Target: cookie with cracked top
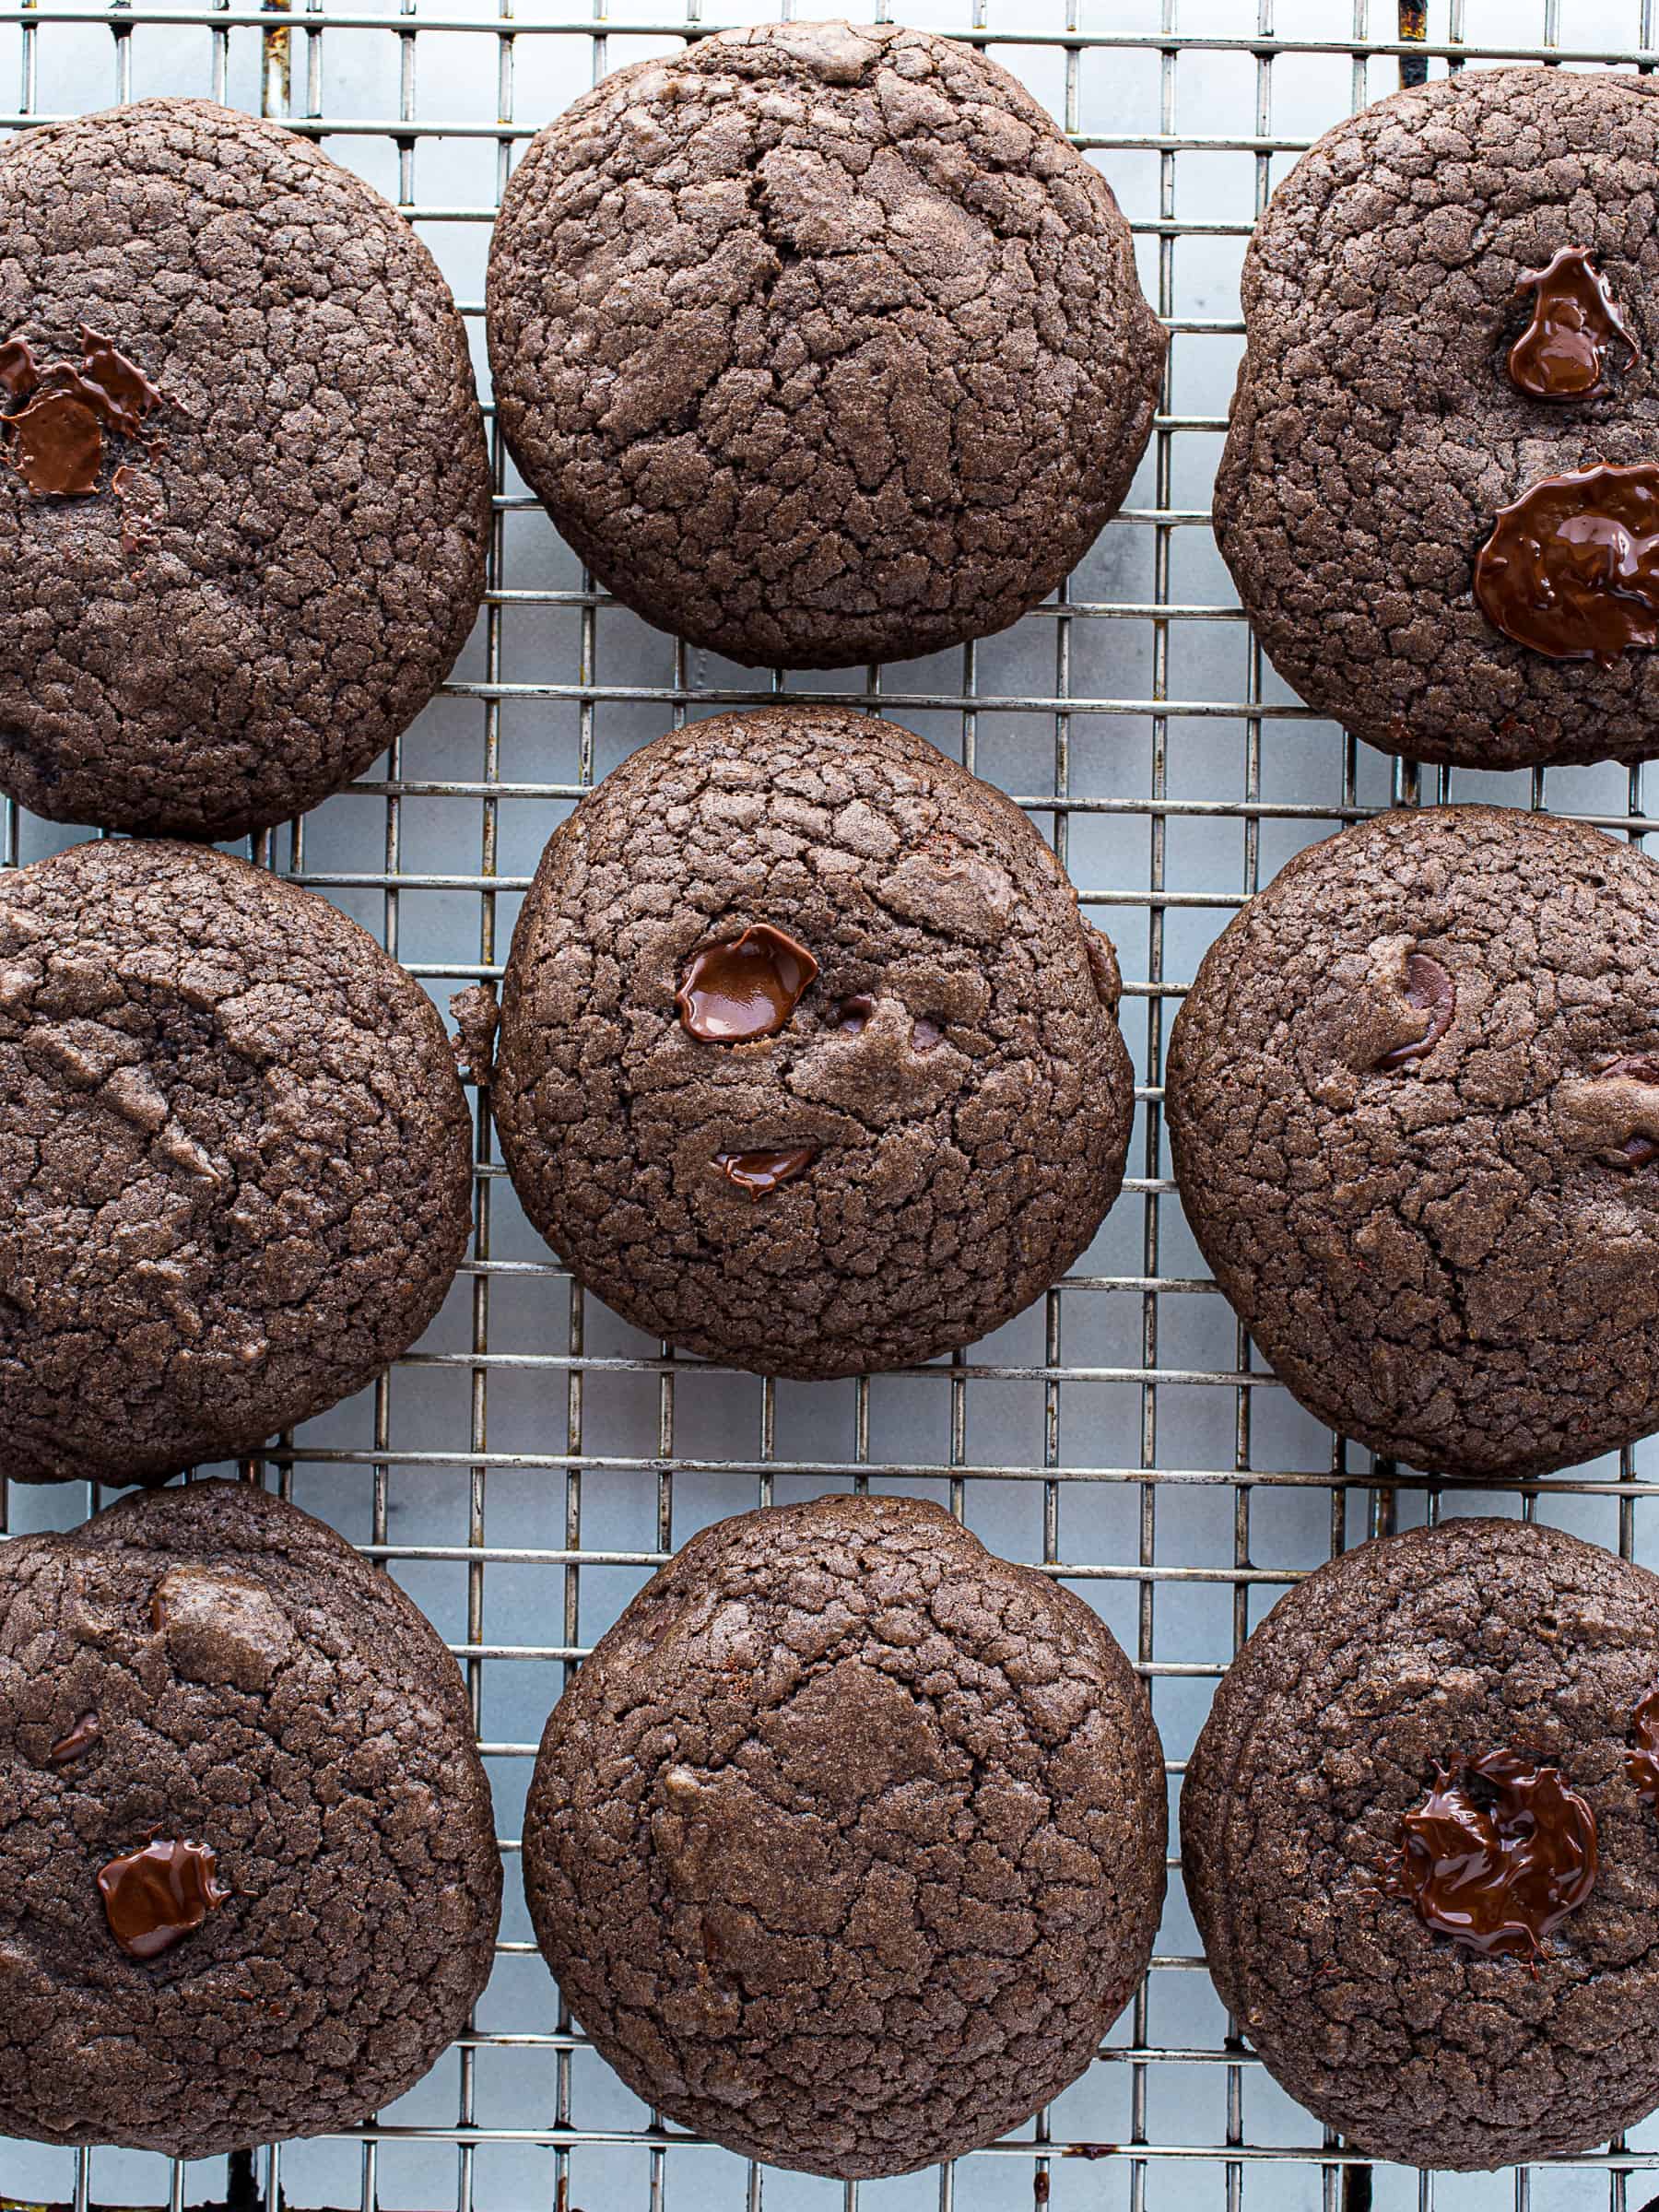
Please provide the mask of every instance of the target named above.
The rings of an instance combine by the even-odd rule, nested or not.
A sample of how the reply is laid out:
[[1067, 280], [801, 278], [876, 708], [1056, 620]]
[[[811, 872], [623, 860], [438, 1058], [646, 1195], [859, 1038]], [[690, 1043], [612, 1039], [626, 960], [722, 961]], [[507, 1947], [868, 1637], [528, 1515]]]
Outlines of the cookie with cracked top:
[[1277, 192], [1246, 254], [1242, 293], [1249, 341], [1214, 498], [1216, 536], [1274, 665], [1308, 702], [1383, 751], [1484, 768], [1646, 758], [1659, 751], [1659, 249], [1649, 210], [1659, 145], [1659, 107], [1646, 78], [1506, 67], [1471, 71], [1385, 98], [1324, 135]]
[[1171, 1033], [1165, 1098], [1174, 1167], [1187, 1217], [1217, 1278], [1281, 1380], [1317, 1417], [1373, 1448], [1431, 1472], [1474, 1477], [1535, 1477], [1634, 1441], [1659, 1425], [1659, 867], [1634, 848], [1577, 823], [1516, 810], [1468, 806], [1386, 814], [1300, 853], [1239, 916], [1207, 954]]
[[1367, 1544], [1320, 1569], [1279, 1601], [1228, 1671], [1189, 1763], [1180, 1809], [1186, 1888], [1218, 1991], [1277, 2082], [1364, 2155], [1427, 2167], [1473, 2171], [1586, 2150], [1659, 2106], [1659, 1578], [1600, 1548], [1540, 1524], [1461, 1519]]
[[471, 1141], [468, 1113], [440, 1016], [419, 986], [355, 923], [312, 892], [205, 847], [112, 841], [89, 843], [0, 877], [0, 1387], [6, 1411], [6, 1473], [26, 1480], [140, 1481], [244, 1451], [360, 1389], [419, 1335], [442, 1301], [470, 1230]]
[[206, 101], [166, 97], [31, 130], [0, 154], [0, 788], [51, 819], [212, 839], [236, 837], [311, 806], [361, 771], [410, 723], [449, 671], [478, 612], [491, 504], [488, 453], [462, 319], [429, 251], [381, 194], [294, 133]]
[[1121, 1184], [1133, 1103], [1131, 1065], [1116, 1025], [1119, 977], [1111, 945], [1079, 917], [1076, 895], [1048, 846], [1012, 802], [907, 731], [853, 713], [794, 703], [700, 722], [638, 750], [582, 802], [549, 841], [516, 929], [506, 973], [493, 1103], [504, 1157], [526, 1211], [582, 1283], [636, 1325], [688, 1349], [774, 1374], [828, 1378], [920, 1361], [988, 1333], [1037, 1298], [1088, 1245]]
[[1147, 1964], [1164, 1892], [1167, 1814], [1160, 1746], [1146, 1694], [1100, 1617], [1053, 1579], [994, 1557], [937, 1505], [902, 1498], [841, 1495], [742, 1514], [702, 1531], [646, 1586], [595, 1649], [547, 1722], [525, 1811], [524, 1872], [537, 1941], [576, 2016], [628, 2085], [653, 2106], [745, 2156], [846, 2180], [890, 2175], [961, 2155], [1017, 2125], [1083, 2072]]
[[1109, 187], [1033, 98], [983, 53], [918, 29], [830, 23], [758, 25], [614, 73], [541, 133], [515, 169], [494, 234], [486, 297], [499, 418], [514, 459], [563, 535], [607, 586], [651, 622], [742, 662], [809, 668], [920, 655], [1003, 629], [1060, 584], [1123, 501], [1148, 435], [1168, 340], [1140, 294], [1129, 231]]
[[273, 2138], [321, 2134], [359, 2123], [411, 2088], [460, 2030], [490, 1971], [502, 1884], [489, 1795], [456, 1665], [413, 1603], [328, 1527], [256, 1488], [214, 1481], [127, 1499], [71, 1533], [17, 1536], [0, 1553], [0, 2133], [57, 2143], [128, 2145], [195, 2159]]

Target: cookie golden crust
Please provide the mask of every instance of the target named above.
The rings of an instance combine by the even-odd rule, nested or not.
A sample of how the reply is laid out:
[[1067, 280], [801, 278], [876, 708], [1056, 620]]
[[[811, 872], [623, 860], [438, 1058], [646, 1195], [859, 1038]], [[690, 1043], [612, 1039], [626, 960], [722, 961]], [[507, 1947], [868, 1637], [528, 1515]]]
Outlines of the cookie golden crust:
[[490, 355], [502, 428], [521, 471], [603, 582], [653, 622], [740, 661], [804, 668], [913, 657], [1002, 629], [1058, 585], [1123, 500], [1149, 432], [1168, 340], [1139, 290], [1129, 230], [1104, 180], [1015, 79], [982, 53], [921, 30], [833, 22], [761, 26], [700, 40], [681, 53], [618, 70], [541, 133], [514, 171], [492, 242], [488, 297]]
[[[1383, 751], [1480, 768], [1648, 758], [1659, 748], [1659, 658], [1639, 641], [1659, 636], [1659, 582], [1649, 573], [1659, 488], [1659, 244], [1648, 214], [1659, 147], [1659, 107], [1645, 78], [1505, 67], [1470, 72], [1385, 98], [1321, 137], [1276, 194], [1246, 255], [1242, 289], [1248, 344], [1214, 500], [1216, 536], [1275, 667], [1310, 704]], [[1580, 487], [1570, 517], [1547, 509], [1542, 578], [1500, 542], [1503, 570], [1476, 565], [1500, 518], [1540, 485], [1597, 468], [1637, 470], [1641, 498], [1619, 477]], [[1613, 544], [1631, 595], [1608, 588]], [[1583, 602], [1573, 622], [1562, 621], [1562, 597]]]
[[873, 719], [794, 704], [700, 722], [639, 750], [612, 773], [551, 840], [517, 925], [504, 986], [494, 1106], [503, 1152], [525, 1210], [585, 1285], [637, 1325], [688, 1349], [768, 1372], [819, 1378], [904, 1365], [982, 1337], [1037, 1298], [1088, 1245], [1121, 1183], [1133, 1104], [1131, 1065], [1115, 1021], [1119, 978], [1110, 945], [1086, 924], [1053, 853], [1012, 802], [909, 733]]
[[997, 1559], [937, 1506], [897, 1498], [837, 1496], [742, 1515], [703, 1531], [645, 1588], [597, 1647], [547, 1724], [525, 1813], [524, 1871], [537, 1940], [582, 2027], [636, 2094], [735, 2150], [771, 2163], [853, 2180], [908, 2171], [971, 2150], [1022, 2122], [1083, 2071], [1147, 1964], [1165, 1887], [1166, 1805], [1160, 1749], [1146, 1694], [1101, 1619], [1053, 1580]]
[[1465, 806], [1389, 813], [1302, 853], [1246, 908], [1207, 954], [1171, 1031], [1166, 1078], [1167, 1120], [1182, 1206], [1214, 1273], [1276, 1372], [1317, 1417], [1382, 1453], [1433, 1473], [1476, 1477], [1535, 1477], [1633, 1441], [1659, 1426], [1659, 869], [1633, 847], [1574, 823], [1517, 810]]

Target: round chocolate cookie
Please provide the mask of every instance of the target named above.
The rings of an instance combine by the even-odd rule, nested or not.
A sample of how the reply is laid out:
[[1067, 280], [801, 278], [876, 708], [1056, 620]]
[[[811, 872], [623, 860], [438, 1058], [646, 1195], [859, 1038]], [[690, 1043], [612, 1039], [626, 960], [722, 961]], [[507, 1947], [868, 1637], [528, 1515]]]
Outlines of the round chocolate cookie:
[[298, 813], [365, 768], [430, 698], [465, 641], [479, 605], [491, 500], [488, 456], [462, 321], [431, 256], [387, 201], [311, 144], [279, 127], [202, 100], [158, 99], [29, 132], [0, 155], [0, 788], [53, 819], [224, 840]]
[[1465, 2171], [1585, 2150], [1659, 2106], [1659, 1578], [1551, 1528], [1507, 1520], [1459, 1520], [1368, 1544], [1323, 1567], [1277, 1603], [1227, 1673], [1187, 1769], [1181, 1811], [1183, 1878], [1219, 1995], [1279, 2084], [1366, 2156]]
[[1273, 664], [1309, 703], [1385, 751], [1486, 768], [1649, 757], [1659, 747], [1659, 241], [1650, 207], [1659, 151], [1659, 103], [1643, 77], [1506, 67], [1470, 71], [1384, 99], [1325, 134], [1277, 193], [1246, 255], [1242, 291], [1249, 342], [1214, 499], [1217, 538]]
[[504, 1155], [524, 1208], [583, 1284], [636, 1325], [688, 1349], [779, 1375], [827, 1378], [921, 1361], [987, 1334], [1047, 1288], [1090, 1241], [1120, 1185], [1133, 1104], [1131, 1065], [1114, 1019], [1120, 984], [1112, 947], [1079, 917], [1075, 893], [1048, 847], [1015, 805], [912, 735], [880, 721], [795, 703], [696, 723], [633, 753], [551, 839], [517, 925], [507, 970], [493, 1106]]
[[114, 841], [87, 844], [0, 877], [0, 1394], [6, 1406], [6, 1472], [15, 1478], [138, 1481], [244, 1451], [361, 1388], [422, 1331], [444, 1298], [470, 1230], [471, 1125], [441, 1018], [418, 985], [356, 924], [312, 893], [207, 848]]
[[1106, 183], [1026, 90], [982, 53], [915, 29], [772, 23], [727, 32], [614, 73], [538, 135], [514, 171], [493, 237], [488, 288], [488, 337], [500, 418], [512, 455], [561, 532], [608, 588], [655, 624], [744, 662], [803, 668], [916, 656], [1005, 628], [1062, 582], [1123, 500], [1149, 431], [1168, 341], [1139, 291], [1129, 230]]
[[1279, 1378], [1317, 1417], [1382, 1453], [1447, 1476], [1524, 1477], [1587, 1459], [1659, 1428], [1659, 868], [1631, 846], [1578, 824], [1531, 813], [1472, 806], [1393, 813], [1355, 827], [1296, 856], [1212, 946], [1171, 1033], [1166, 1078], [1168, 1128], [1183, 1207], [1214, 1274]]
[[1146, 1694], [1102, 1620], [1053, 1580], [994, 1557], [938, 1506], [905, 1499], [839, 1495], [741, 1515], [702, 1531], [647, 1585], [597, 1647], [547, 1722], [525, 1811], [524, 1872], [536, 1937], [575, 2015], [628, 2085], [654, 2107], [748, 2158], [851, 2180], [903, 2172], [974, 2149], [1023, 2121], [1083, 2072], [1147, 1965], [1165, 1888], [1166, 1803], [1160, 1747]]
[[458, 1669], [416, 1606], [329, 1528], [257, 1488], [218, 1481], [128, 1499], [69, 1534], [21, 1536], [0, 1548], [0, 2134], [59, 2143], [127, 2145], [188, 2159], [354, 2124], [409, 2089], [461, 2030], [489, 1973], [502, 1886], [489, 1795]]

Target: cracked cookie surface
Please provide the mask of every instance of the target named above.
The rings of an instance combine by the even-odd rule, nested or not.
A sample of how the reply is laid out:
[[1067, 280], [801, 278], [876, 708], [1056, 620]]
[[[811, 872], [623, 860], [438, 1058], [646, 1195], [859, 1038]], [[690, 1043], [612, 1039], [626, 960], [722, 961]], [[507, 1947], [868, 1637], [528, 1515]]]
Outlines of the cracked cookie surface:
[[42, 366], [80, 360], [86, 326], [104, 335], [162, 394], [133, 436], [116, 435], [88, 496], [37, 495], [0, 434], [0, 787], [50, 818], [225, 840], [301, 811], [360, 771], [423, 707], [460, 651], [479, 605], [491, 500], [488, 457], [463, 324], [436, 264], [380, 194], [294, 134], [207, 102], [163, 98], [30, 131], [0, 154], [0, 347], [21, 342]]
[[914, 1500], [842, 1495], [737, 1516], [701, 1532], [642, 1590], [583, 1666], [547, 1723], [525, 1812], [524, 1872], [537, 1939], [578, 2019], [636, 2094], [745, 2156], [848, 2179], [903, 2172], [970, 2150], [1018, 2124], [1081, 2073], [1147, 1964], [1165, 1887], [1166, 1801], [1160, 1748], [1146, 1694], [1100, 1616], [1053, 1579], [994, 1557], [939, 1507]]
[[362, 929], [313, 893], [206, 848], [112, 841], [86, 844], [0, 877], [0, 1380], [7, 1414], [7, 1473], [24, 1479], [142, 1480], [243, 1451], [360, 1389], [422, 1331], [443, 1300], [470, 1230], [471, 1143], [468, 1114], [441, 1022], [423, 991]]
[[[1321, 1569], [1279, 1601], [1227, 1673], [1188, 1767], [1180, 1808], [1184, 1879], [1217, 1990], [1277, 2081], [1363, 2154], [1425, 2167], [1478, 2170], [1592, 2148], [1659, 2103], [1659, 1826], [1627, 1771], [1632, 1715], [1659, 1677], [1659, 1579], [1554, 1528], [1506, 1520], [1459, 1520], [1368, 1544]], [[1600, 1861], [1591, 1893], [1544, 1940], [1538, 1956], [1486, 1958], [1429, 1927], [1379, 1870], [1399, 1851], [1402, 1826], [1441, 1766], [1507, 1747], [1559, 1773], [1594, 1813]]]
[[[1659, 248], [1651, 205], [1659, 150], [1659, 107], [1644, 78], [1505, 67], [1470, 72], [1385, 99], [1324, 135], [1277, 191], [1246, 255], [1242, 293], [1249, 342], [1215, 492], [1216, 535], [1255, 629], [1277, 670], [1310, 704], [1384, 751], [1486, 768], [1646, 757], [1659, 749], [1659, 660], [1649, 651], [1624, 651], [1609, 661], [1551, 659], [1496, 629], [1475, 596], [1475, 560], [1498, 515], [1541, 478], [1591, 466], [1651, 463], [1659, 431]], [[1518, 385], [1505, 366], [1536, 304], [1523, 282], [1569, 247], [1586, 249], [1630, 331], [1636, 359], [1616, 346], [1589, 396], [1541, 400]]]
[[[1131, 1066], [1116, 1024], [1119, 976], [1110, 944], [1085, 923], [1053, 853], [1012, 802], [903, 729], [850, 713], [794, 704], [702, 721], [645, 746], [612, 772], [550, 840], [517, 927], [505, 979], [494, 1106], [504, 1155], [526, 1212], [587, 1287], [635, 1324], [688, 1349], [773, 1373], [829, 1377], [905, 1364], [980, 1337], [1030, 1303], [1086, 1248], [1120, 1186], [1133, 1102]], [[742, 1163], [811, 1148], [782, 1181]], [[725, 975], [730, 1002], [685, 989], [704, 969]]]
[[[490, 1969], [502, 1885], [489, 1797], [459, 1672], [434, 1630], [400, 1590], [322, 1523], [249, 1486], [213, 1482], [129, 1498], [70, 1534], [16, 1536], [0, 1552], [0, 2134], [72, 2144], [118, 2143], [187, 2158], [355, 2124], [412, 2087], [461, 2030]], [[208, 1848], [229, 1895], [160, 1956], [139, 1959], [115, 1940], [98, 1876], [155, 1835]]]
[[1129, 231], [1106, 182], [1016, 80], [982, 53], [918, 29], [818, 23], [760, 26], [700, 40], [684, 53], [618, 70], [540, 134], [515, 170], [493, 238], [488, 292], [489, 347], [500, 421], [515, 460], [561, 532], [608, 588], [657, 625], [744, 662], [801, 667], [911, 657], [1001, 629], [1058, 585], [1123, 500], [1149, 431], [1167, 339], [1139, 292]]
[[1216, 1277], [1279, 1378], [1324, 1422], [1413, 1465], [1451, 1476], [1536, 1476], [1635, 1440], [1659, 1424], [1659, 869], [1632, 847], [1578, 824], [1517, 810], [1463, 806], [1389, 813], [1298, 854], [1207, 953], [1171, 1035], [1166, 1082], [1167, 1122], [1183, 1207]]

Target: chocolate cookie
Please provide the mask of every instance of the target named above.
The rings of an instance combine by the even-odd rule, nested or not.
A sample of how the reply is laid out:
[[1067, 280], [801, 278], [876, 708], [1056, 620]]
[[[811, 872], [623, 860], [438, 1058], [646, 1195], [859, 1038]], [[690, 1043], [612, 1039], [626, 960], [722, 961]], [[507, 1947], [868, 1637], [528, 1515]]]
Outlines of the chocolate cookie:
[[309, 807], [367, 766], [431, 697], [463, 645], [480, 603], [491, 497], [488, 456], [462, 321], [431, 257], [391, 205], [304, 139], [208, 102], [162, 98], [30, 131], [0, 155], [0, 787], [49, 818], [223, 840]]
[[1584, 2150], [1659, 2106], [1659, 1578], [1558, 1530], [1505, 1520], [1459, 1520], [1366, 1545], [1322, 1568], [1277, 1605], [1228, 1672], [1189, 1764], [1182, 1797], [1182, 1866], [1217, 1989], [1276, 2079], [1361, 2153], [1414, 2165], [1469, 2171]]
[[503, 1152], [525, 1210], [582, 1282], [636, 1325], [692, 1350], [773, 1374], [827, 1377], [908, 1364], [983, 1335], [1038, 1297], [1086, 1247], [1120, 1186], [1133, 1103], [1131, 1066], [1115, 1022], [1119, 979], [1111, 946], [1086, 924], [1053, 853], [1013, 804], [912, 735], [877, 720], [794, 703], [695, 723], [632, 754], [551, 839], [518, 923], [505, 980], [494, 1105]]
[[1005, 628], [1060, 583], [1123, 500], [1148, 434], [1168, 341], [1139, 291], [1128, 229], [1106, 183], [1019, 84], [982, 53], [918, 29], [830, 23], [770, 24], [727, 32], [614, 73], [538, 135], [514, 171], [493, 238], [488, 288], [488, 339], [500, 422], [515, 461], [565, 536], [606, 585], [652, 622], [741, 661], [805, 668], [919, 655]]
[[243, 1485], [212, 1482], [127, 1500], [67, 1535], [24, 1535], [0, 1547], [0, 2134], [59, 2143], [131, 2145], [189, 2159], [355, 2124], [409, 2089], [461, 2030], [489, 1973], [502, 1886], [489, 1798], [458, 1669], [416, 1606], [331, 1530], [279, 1500]]
[[213, 851], [169, 843], [91, 842], [0, 877], [0, 1393], [6, 1406], [6, 1474], [26, 1480], [138, 1481], [246, 1450], [359, 1389], [418, 1335], [440, 1307], [470, 1228], [470, 1123], [441, 1020], [423, 991], [356, 924], [312, 893]]
[[1659, 1425], [1659, 869], [1631, 846], [1574, 823], [1521, 811], [1460, 806], [1382, 816], [1300, 853], [1239, 916], [1207, 954], [1170, 1036], [1165, 1098], [1174, 1166], [1188, 1219], [1218, 1279], [1280, 1379], [1324, 1421], [1421, 1469], [1473, 1477], [1535, 1477], [1635, 1440]]
[[1249, 344], [1215, 493], [1216, 535], [1272, 662], [1307, 701], [1383, 750], [1485, 768], [1648, 757], [1659, 747], [1659, 244], [1649, 205], [1659, 155], [1659, 105], [1646, 78], [1508, 67], [1470, 71], [1382, 100], [1322, 137], [1277, 193], [1247, 253], [1242, 288]]
[[548, 1720], [525, 1812], [525, 1887], [539, 1944], [578, 2018], [631, 2089], [674, 2118], [749, 2158], [852, 2180], [906, 2171], [971, 2150], [1020, 2123], [1080, 2074], [1147, 1965], [1164, 1890], [1167, 1819], [1160, 1747], [1146, 1695], [1103, 1621], [1079, 1598], [1049, 1578], [996, 1558], [935, 1504], [844, 1494], [745, 1514], [703, 1530], [648, 1584], [599, 1644]]

